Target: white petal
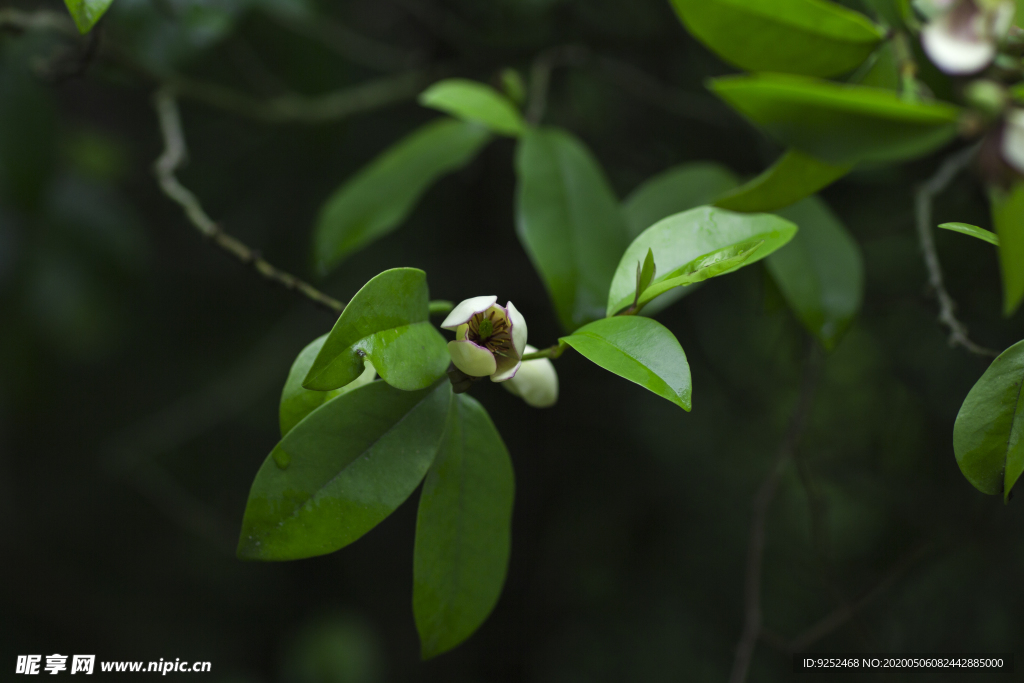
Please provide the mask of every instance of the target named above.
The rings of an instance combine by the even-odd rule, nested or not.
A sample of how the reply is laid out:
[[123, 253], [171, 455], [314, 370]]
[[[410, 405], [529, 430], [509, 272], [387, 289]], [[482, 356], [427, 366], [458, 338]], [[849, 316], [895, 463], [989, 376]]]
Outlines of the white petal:
[[925, 26], [921, 33], [922, 45], [925, 51], [934, 64], [943, 71], [950, 74], [967, 74], [979, 71], [989, 64], [995, 56], [996, 52], [995, 42], [978, 37], [958, 35], [947, 15]]
[[469, 327], [468, 324], [461, 324], [456, 329], [456, 340], [465, 340], [467, 332]]
[[496, 356], [496, 371], [490, 376], [492, 382], [502, 382], [512, 378], [520, 368], [521, 362], [518, 357], [506, 356]]
[[452, 360], [458, 369], [470, 376], [482, 377], [491, 375], [495, 372], [497, 367], [494, 355], [487, 349], [467, 340], [461, 341], [449, 341], [448, 347]]
[[455, 329], [460, 325], [468, 322], [474, 314], [485, 311], [497, 302], [497, 296], [480, 296], [465, 300], [458, 304], [448, 315], [442, 323], [440, 327], [443, 329]]
[[1024, 110], [1016, 109], [1008, 114], [1001, 144], [1001, 153], [1006, 162], [1015, 168], [1018, 172], [1024, 173]]
[[528, 333], [528, 329], [525, 320], [521, 314], [514, 306], [510, 300], [506, 307], [509, 321], [511, 325], [511, 334], [512, 342], [516, 353], [520, 358], [524, 353], [524, 349], [526, 345]]
[[[558, 377], [553, 363], [547, 358], [524, 361], [515, 376], [502, 384], [511, 394], [521, 397], [528, 405], [538, 408], [550, 407], [556, 403], [558, 396]], [[528, 345], [524, 348], [527, 354], [537, 350], [533, 347]]]

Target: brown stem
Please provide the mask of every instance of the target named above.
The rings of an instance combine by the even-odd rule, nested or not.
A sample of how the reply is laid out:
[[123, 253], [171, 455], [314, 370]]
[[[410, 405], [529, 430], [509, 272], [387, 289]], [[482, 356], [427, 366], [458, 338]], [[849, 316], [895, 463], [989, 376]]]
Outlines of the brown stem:
[[775, 495], [784, 470], [791, 460], [805, 430], [813, 404], [813, 399], [820, 372], [821, 352], [818, 346], [812, 342], [805, 363], [799, 398], [791, 418], [790, 423], [771, 469], [759, 488], [753, 500], [753, 509], [748, 548], [744, 593], [746, 606], [743, 629], [737, 645], [732, 671], [729, 679], [729, 683], [745, 683], [748, 674], [751, 660], [762, 629], [761, 592], [762, 571], [765, 542], [765, 528], [768, 510]]
[[972, 353], [983, 356], [994, 357], [1000, 353], [977, 344], [968, 337], [967, 329], [954, 313], [956, 304], [945, 287], [942, 268], [935, 245], [932, 224], [932, 203], [935, 197], [944, 190], [960, 171], [967, 167], [978, 151], [978, 145], [973, 145], [954, 154], [946, 159], [933, 176], [917, 189], [915, 197], [916, 228], [921, 249], [929, 277], [929, 284], [938, 299], [940, 310], [938, 318], [950, 331], [949, 346], [960, 346]]
[[300, 279], [275, 267], [238, 239], [226, 233], [205, 211], [196, 196], [179, 182], [175, 174], [187, 157], [187, 150], [175, 94], [171, 88], [165, 86], [156, 92], [153, 99], [164, 140], [164, 150], [153, 166], [159, 184], [164, 194], [181, 206], [192, 225], [205, 237], [244, 264], [252, 266], [261, 276], [288, 289], [296, 291], [320, 306], [339, 314], [345, 307], [344, 303], [333, 298]]

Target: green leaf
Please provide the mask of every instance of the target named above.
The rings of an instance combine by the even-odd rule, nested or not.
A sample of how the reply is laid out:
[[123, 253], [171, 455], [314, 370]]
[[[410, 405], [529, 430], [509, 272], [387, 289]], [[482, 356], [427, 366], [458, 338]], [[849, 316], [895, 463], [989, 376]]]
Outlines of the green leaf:
[[819, 76], [832, 76], [851, 71], [864, 61], [884, 36], [866, 16], [841, 6], [822, 0], [671, 0], [686, 29], [726, 62], [749, 71], [767, 71]]
[[794, 149], [789, 149], [776, 162], [762, 173], [741, 186], [717, 199], [713, 204], [718, 207], [741, 212], [758, 212], [773, 211], [790, 205], [817, 192], [849, 172], [851, 164], [835, 165], [827, 163]]
[[810, 197], [782, 211], [780, 215], [796, 224], [799, 230], [790, 243], [772, 254], [764, 262], [788, 304], [808, 331], [818, 339], [826, 349], [832, 350], [861, 307], [864, 284], [863, 263], [859, 247], [843, 225], [819, 197]]
[[629, 228], [631, 238], [635, 238], [650, 226], [668, 216], [700, 206], [713, 203], [717, 198], [737, 186], [738, 180], [730, 170], [716, 163], [708, 162], [694, 162], [673, 167], [647, 180], [629, 195], [623, 203], [623, 209]]
[[685, 353], [674, 335], [665, 327], [653, 319], [639, 316], [617, 316], [599, 320], [582, 327], [571, 335], [561, 338], [560, 342], [567, 344], [599, 366], [645, 388], [677, 405], [687, 411], [691, 410], [691, 377]]
[[70, 14], [80, 33], [84, 35], [89, 32], [104, 14], [113, 2], [113, 0], [65, 0], [65, 4]]
[[519, 111], [507, 97], [485, 84], [465, 79], [446, 79], [434, 84], [420, 95], [419, 104], [450, 114], [461, 120], [478, 123], [497, 133], [512, 136], [518, 136], [525, 130], [525, 124]]
[[[628, 242], [627, 229], [616, 199], [600, 167], [583, 144], [570, 134], [558, 128], [529, 129], [521, 139], [517, 152], [516, 165], [518, 177], [517, 200], [517, 232], [534, 265], [543, 279], [564, 328], [569, 331], [604, 315], [603, 303], [618, 262]], [[635, 285], [635, 261], [644, 258], [641, 254], [632, 261], [630, 278]]]
[[1024, 470], [1024, 393], [1021, 388], [1024, 383], [1024, 340], [1012, 346], [997, 357], [968, 394], [956, 419], [953, 436], [954, 450], [959, 467], [969, 482], [984, 493], [992, 495], [1002, 494], [1007, 501], [1012, 488]]
[[969, 224], [957, 222], [950, 222], [938, 225], [938, 227], [944, 229], [971, 236], [989, 243], [998, 247], [1000, 244], [998, 236], [988, 230]]
[[993, 221], [1000, 244], [999, 253], [1004, 293], [1004, 315], [1011, 316], [1024, 300], [1024, 182], [1017, 182], [1008, 193], [995, 188], [990, 192]]
[[649, 249], [642, 265], [638, 261], [637, 268], [637, 275], [636, 292], [635, 296], [637, 300], [650, 285], [656, 274], [656, 267], [653, 257], [653, 252]]
[[615, 273], [608, 296], [607, 315], [611, 316], [633, 303], [636, 263], [651, 249], [659, 274], [640, 298], [640, 306], [672, 288], [687, 285], [730, 272], [761, 259], [788, 242], [796, 232], [796, 225], [771, 214], [743, 214], [705, 206], [668, 217], [645, 230], [626, 250]]
[[450, 361], [445, 340], [429, 322], [429, 296], [424, 271], [412, 268], [395, 268], [377, 275], [359, 290], [343, 311], [320, 350], [302, 384], [303, 388], [321, 391], [337, 389], [357, 379], [364, 370], [364, 361], [370, 361], [383, 380], [396, 388], [409, 391], [423, 389], [444, 375]]
[[940, 102], [911, 102], [888, 90], [778, 74], [764, 74], [755, 76], [733, 76], [711, 80], [710, 88], [745, 117], [781, 143], [836, 165], [896, 161], [920, 156], [941, 147], [956, 135], [959, 108]]
[[443, 381], [433, 388], [415, 392], [400, 391], [382, 382], [373, 382], [329, 401], [311, 413], [283, 437], [264, 462], [256, 476], [246, 507], [238, 549], [239, 558], [262, 560], [292, 560], [329, 553], [349, 545], [386, 518], [415, 490], [431, 465], [442, 437], [452, 395], [449, 382]]
[[314, 234], [314, 256], [317, 267], [323, 274], [330, 271], [350, 254], [393, 230], [406, 218], [427, 188], [442, 176], [467, 164], [490, 138], [490, 133], [480, 125], [447, 119], [440, 119], [425, 125], [391, 147], [334, 192], [321, 209]]
[[309, 344], [298, 355], [291, 368], [282, 393], [279, 411], [279, 420], [282, 437], [308, 414], [332, 398], [364, 385], [374, 380], [376, 373], [372, 365], [368, 364], [362, 374], [355, 380], [338, 389], [330, 391], [316, 391], [303, 388], [302, 383], [328, 336], [326, 333]]
[[913, 21], [913, 12], [911, 9], [909, 0], [864, 0], [865, 4], [874, 10], [885, 23], [894, 28], [902, 27], [909, 20]]
[[514, 474], [508, 451], [486, 411], [477, 401], [461, 393], [453, 400], [447, 428], [436, 459], [425, 480], [418, 510], [414, 556], [413, 611], [421, 642], [422, 658], [428, 659], [453, 648], [470, 636], [490, 614], [499, 598], [506, 575], [511, 543], [511, 523], [514, 493]]

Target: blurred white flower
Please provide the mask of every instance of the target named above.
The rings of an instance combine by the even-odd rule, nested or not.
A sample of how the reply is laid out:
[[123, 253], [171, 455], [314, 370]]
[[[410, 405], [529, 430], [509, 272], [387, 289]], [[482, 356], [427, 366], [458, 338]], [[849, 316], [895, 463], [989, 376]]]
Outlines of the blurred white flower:
[[1016, 8], [1015, 0], [927, 0], [916, 5], [930, 19], [921, 32], [922, 46], [930, 59], [941, 70], [950, 74], [968, 74], [977, 72], [986, 67], [995, 58], [999, 44], [1006, 36], [1012, 24]]
[[1018, 172], [1024, 174], [1024, 109], [1013, 108], [1007, 114], [1001, 140], [1000, 151], [1003, 159]]
[[442, 328], [456, 331], [456, 339], [447, 345], [454, 365], [465, 374], [474, 377], [489, 376], [495, 383], [512, 379], [520, 368], [527, 338], [527, 327], [524, 319], [510, 301], [505, 307], [496, 305], [497, 296], [482, 296], [465, 300], [456, 306], [441, 324]]

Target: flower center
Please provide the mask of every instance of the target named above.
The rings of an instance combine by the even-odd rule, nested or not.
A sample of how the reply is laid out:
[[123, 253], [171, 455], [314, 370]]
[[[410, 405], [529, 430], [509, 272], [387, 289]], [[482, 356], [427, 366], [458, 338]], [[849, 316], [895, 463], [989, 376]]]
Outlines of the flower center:
[[504, 315], [497, 311], [490, 310], [483, 313], [476, 314], [469, 320], [466, 338], [486, 348], [497, 355], [509, 355], [511, 346], [510, 326]]

